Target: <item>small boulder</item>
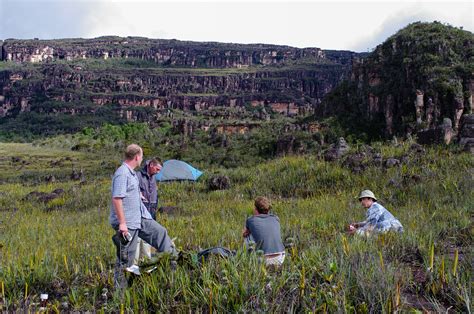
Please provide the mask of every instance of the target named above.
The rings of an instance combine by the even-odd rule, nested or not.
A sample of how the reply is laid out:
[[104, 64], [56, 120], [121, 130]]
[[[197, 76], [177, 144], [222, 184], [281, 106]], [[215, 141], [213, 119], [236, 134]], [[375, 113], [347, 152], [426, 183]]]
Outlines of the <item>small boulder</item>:
[[208, 186], [209, 190], [213, 191], [216, 190], [225, 190], [230, 188], [231, 184], [230, 178], [227, 176], [223, 175], [219, 175], [209, 179]]
[[448, 118], [444, 118], [442, 124], [434, 128], [430, 129], [421, 130], [417, 132], [418, 142], [421, 144], [425, 144], [429, 145], [436, 144], [444, 144], [448, 145], [453, 139], [455, 135], [455, 133], [452, 127], [452, 121]]
[[351, 167], [351, 171], [355, 174], [358, 174], [363, 172], [364, 171], [364, 167], [362, 166], [353, 166], [355, 167]]
[[400, 160], [393, 158], [389, 158], [385, 163], [385, 167], [388, 168], [394, 167], [400, 165]]
[[53, 193], [59, 195], [63, 194], [65, 191], [63, 189], [59, 188], [54, 190], [50, 193]]
[[397, 179], [393, 178], [392, 178], [388, 181], [387, 185], [392, 187], [396, 187], [396, 188], [400, 187], [400, 183]]
[[52, 193], [47, 193], [43, 192], [33, 191], [27, 194], [23, 199], [24, 200], [31, 200], [35, 199], [42, 202], [46, 203], [52, 200], [57, 198], [64, 193], [64, 189], [58, 188], [51, 192]]
[[38, 199], [40, 197], [47, 194], [48, 193], [36, 191], [33, 191], [29, 193], [22, 199], [25, 200], [30, 200], [34, 198]]
[[45, 181], [49, 183], [52, 183], [56, 181], [56, 179], [54, 175], [49, 175], [45, 177]]
[[374, 153], [373, 158], [372, 156], [372, 161], [373, 165], [380, 167], [383, 165], [383, 159], [381, 154], [379, 153]]
[[349, 155], [348, 155], [343, 164], [345, 166], [351, 169], [353, 173], [358, 173], [362, 172], [365, 168], [365, 161], [366, 157], [365, 153], [357, 153]]
[[422, 145], [415, 143], [411, 145], [409, 150], [412, 152], [419, 153], [425, 153], [425, 150]]
[[38, 197], [38, 200], [43, 202], [46, 203], [55, 199], [59, 197], [59, 195], [55, 193], [47, 193], [49, 194], [45, 194]]
[[464, 151], [469, 152], [474, 155], [474, 138], [470, 138], [469, 140], [465, 141], [463, 149]]
[[71, 180], [82, 180], [84, 175], [83, 174], [83, 170], [81, 167], [80, 171], [75, 171], [77, 170], [73, 169], [72, 172], [70, 176]]
[[409, 175], [408, 174], [403, 176], [403, 181], [404, 185], [408, 185], [421, 182], [422, 179], [420, 175], [417, 174]]
[[409, 164], [412, 158], [415, 159], [414, 157], [407, 154], [405, 154], [401, 156], [400, 161], [403, 164]]
[[55, 166], [59, 167], [63, 165], [63, 160], [61, 159], [57, 160], [54, 160], [50, 161], [50, 166], [53, 167], [57, 167]]
[[343, 137], [339, 138], [339, 139], [337, 143], [331, 145], [329, 149], [325, 152], [324, 159], [327, 161], [334, 161], [339, 159], [346, 154], [347, 154], [350, 149], [349, 145], [347, 143]]

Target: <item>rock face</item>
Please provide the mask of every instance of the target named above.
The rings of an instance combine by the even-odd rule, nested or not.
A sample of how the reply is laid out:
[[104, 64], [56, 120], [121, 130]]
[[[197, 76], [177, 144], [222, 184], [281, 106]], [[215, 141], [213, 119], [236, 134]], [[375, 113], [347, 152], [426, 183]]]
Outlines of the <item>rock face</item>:
[[450, 144], [454, 137], [455, 137], [455, 133], [452, 127], [452, 121], [448, 118], [444, 118], [443, 123], [437, 127], [424, 130], [417, 132], [418, 142], [421, 144]]
[[402, 135], [414, 130], [434, 130], [430, 133], [436, 133], [437, 126], [446, 118], [451, 118], [453, 131], [458, 132], [460, 119], [463, 113], [472, 112], [473, 108], [472, 96], [474, 92], [474, 83], [470, 53], [474, 46], [474, 35], [466, 31], [436, 22], [432, 23], [414, 23], [401, 30], [381, 44], [365, 59], [354, 58], [350, 80], [331, 93], [318, 109], [318, 114], [325, 116], [339, 116], [347, 127], [362, 132], [383, 133], [388, 139], [397, 133]]
[[[6, 66], [0, 72], [0, 117], [15, 117], [23, 113], [34, 112], [39, 114], [68, 115], [94, 114], [102, 107], [110, 106], [122, 119], [130, 121], [142, 121], [151, 115], [156, 116], [167, 114], [170, 110], [177, 109], [193, 112], [201, 112], [218, 107], [238, 108], [248, 105], [264, 107], [259, 113], [262, 119], [269, 119], [269, 113], [278, 113], [284, 115], [307, 115], [314, 112], [314, 107], [349, 73], [351, 61], [356, 54], [348, 51], [324, 51], [318, 48], [308, 48], [302, 49], [285, 46], [265, 45], [249, 45], [185, 42], [173, 40], [156, 40], [132, 37], [103, 37], [89, 40], [80, 39], [56, 40], [5, 40], [2, 45], [1, 58]], [[36, 67], [26, 66], [27, 63], [38, 63]]]
[[472, 152], [470, 153], [474, 154], [474, 114], [471, 114], [467, 115], [463, 115], [461, 121], [461, 125], [459, 133], [459, 144], [463, 147], [465, 151]]
[[[139, 37], [102, 37], [93, 39], [36, 40], [4, 40], [2, 47], [1, 60], [20, 62], [30, 62], [34, 63], [61, 60], [71, 61], [81, 59], [97, 59], [134, 58], [148, 61], [163, 65], [193, 67], [224, 68], [238, 68], [259, 65], [279, 64], [289, 60], [305, 58], [325, 58], [325, 52], [318, 48], [307, 48], [301, 49], [292, 47], [260, 44], [250, 45], [217, 43], [213, 42], [197, 42], [157, 39], [151, 39]], [[330, 51], [334, 58], [345, 61], [345, 55]]]
[[[108, 72], [81, 70], [62, 65], [43, 65], [40, 73], [7, 71], [0, 72], [0, 117], [31, 111], [31, 104], [39, 113], [64, 113], [75, 114], [92, 109], [79, 106], [68, 106], [67, 103], [88, 101], [97, 107], [109, 104], [118, 104], [123, 110], [123, 114], [129, 119], [127, 108], [144, 107], [155, 109], [177, 109], [197, 112], [220, 106], [229, 107], [242, 106], [249, 101], [260, 100], [271, 110], [286, 115], [296, 115], [303, 111], [309, 111], [315, 103], [320, 102], [326, 91], [332, 89], [338, 82], [339, 73], [327, 73], [329, 79], [320, 77], [319, 72], [302, 70], [279, 73], [278, 72], [236, 73], [219, 76], [213, 75], [192, 74], [170, 70], [165, 73], [136, 70], [124, 72], [119, 69]], [[62, 106], [38, 106], [37, 98], [67, 104]], [[295, 96], [289, 98], [287, 94], [278, 91], [287, 91]], [[36, 74], [42, 79], [36, 79]], [[306, 96], [307, 100], [302, 99]]]

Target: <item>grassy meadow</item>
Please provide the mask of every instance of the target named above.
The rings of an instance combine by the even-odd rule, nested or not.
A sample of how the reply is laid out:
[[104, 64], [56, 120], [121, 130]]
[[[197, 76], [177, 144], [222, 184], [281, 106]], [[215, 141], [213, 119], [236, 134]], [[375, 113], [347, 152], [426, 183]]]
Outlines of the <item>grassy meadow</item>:
[[[201, 169], [206, 173], [198, 182], [159, 184], [160, 205], [178, 207], [175, 213], [158, 215], [157, 220], [166, 227], [178, 247], [185, 252], [193, 252], [213, 246], [223, 246], [237, 251], [236, 257], [228, 259], [211, 259], [200, 266], [183, 262], [172, 272], [167, 262], [160, 264], [157, 271], [137, 277], [123, 295], [115, 292], [113, 286], [114, 247], [111, 240], [113, 231], [108, 223], [111, 175], [120, 163], [120, 151], [90, 153], [35, 146], [28, 144], [0, 143], [0, 312], [40, 311], [40, 293], [49, 293], [47, 310], [51, 312], [82, 311], [115, 312], [334, 312], [360, 313], [443, 311], [472, 312], [474, 161], [472, 155], [459, 152], [455, 147], [426, 147], [426, 152], [413, 152], [408, 142], [395, 145], [377, 143], [371, 146], [386, 158], [406, 156], [401, 165], [389, 168], [373, 165], [356, 174], [340, 162], [326, 162], [318, 154], [284, 157], [249, 167]], [[258, 253], [250, 254], [244, 251], [241, 233], [245, 219], [252, 211], [253, 199], [261, 194], [272, 199], [274, 213], [280, 217], [284, 242], [288, 244], [286, 261], [280, 269], [265, 268]], [[365, 219], [365, 211], [355, 197], [365, 188], [373, 190], [380, 200], [403, 224], [405, 231], [402, 235], [387, 234], [368, 238], [348, 236], [345, 232], [346, 224]], [[227, 190], [209, 192], [206, 179], [216, 174], [228, 175], [233, 186]], [[63, 190], [59, 197], [48, 201], [39, 199], [34, 192], [50, 193], [57, 188]], [[83, 169], [84, 179], [71, 180], [70, 173]]]

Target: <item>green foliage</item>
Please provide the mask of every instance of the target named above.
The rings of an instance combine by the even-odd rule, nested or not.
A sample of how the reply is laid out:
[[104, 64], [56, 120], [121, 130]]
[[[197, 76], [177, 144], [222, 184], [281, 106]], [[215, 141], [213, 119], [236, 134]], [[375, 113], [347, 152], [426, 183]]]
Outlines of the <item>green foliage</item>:
[[[353, 174], [339, 163], [327, 163], [314, 156], [287, 157], [256, 165], [229, 169], [203, 168], [207, 175], [218, 173], [228, 175], [233, 183], [229, 191], [208, 191], [205, 182], [159, 184], [161, 205], [180, 207], [181, 211], [173, 215], [159, 214], [158, 221], [166, 227], [180, 249], [189, 254], [203, 248], [220, 245], [237, 250], [237, 257], [227, 260], [213, 259], [198, 268], [188, 263], [179, 264], [173, 273], [167, 263], [162, 263], [155, 272], [135, 279], [133, 285], [121, 295], [113, 291], [114, 248], [110, 239], [113, 231], [108, 224], [110, 176], [120, 162], [120, 149], [110, 150], [108, 154], [54, 149], [22, 144], [0, 144], [0, 170], [8, 180], [1, 183], [0, 210], [2, 214], [0, 225], [0, 306], [3, 311], [38, 311], [39, 293], [49, 293], [49, 311], [97, 311], [170, 312], [174, 311], [233, 312], [336, 312], [343, 309], [349, 312], [407, 312], [421, 309], [412, 299], [439, 312], [448, 308], [454, 311], [467, 312], [472, 301], [471, 285], [472, 281], [472, 236], [471, 205], [474, 201], [471, 171], [474, 165], [471, 155], [433, 146], [417, 157], [411, 155], [408, 142], [393, 146], [377, 143], [372, 146], [385, 158], [404, 155], [412, 156], [401, 167], [385, 169], [370, 167], [360, 174]], [[251, 211], [255, 195], [266, 195], [272, 199], [273, 210], [280, 218], [283, 238], [294, 243], [287, 250], [287, 257], [281, 269], [273, 270], [265, 267], [257, 254], [248, 254], [242, 249], [241, 226]], [[354, 197], [364, 188], [373, 189], [382, 202], [403, 224], [406, 230], [401, 236], [389, 234], [367, 238], [348, 237], [343, 233], [346, 223], [363, 220], [364, 211]], [[142, 128], [141, 124], [122, 129], [110, 126], [103, 130], [84, 129], [84, 136], [115, 136], [122, 139]], [[65, 189], [64, 195], [50, 204], [26, 196], [32, 191], [49, 192], [57, 188]], [[86, 180], [83, 184], [62, 175], [72, 168], [84, 168]], [[422, 180], [412, 183], [405, 183], [395, 188], [388, 182], [400, 180], [417, 173]], [[59, 179], [51, 184], [40, 179], [49, 173]]]
[[[105, 105], [98, 108], [92, 103], [85, 101], [80, 101], [69, 103], [54, 101], [41, 102], [41, 106], [37, 103], [32, 104], [32, 111], [20, 113], [14, 118], [5, 117], [0, 119], [0, 141], [31, 141], [37, 139], [59, 134], [80, 132], [84, 127], [98, 127], [105, 123], [122, 123], [125, 121], [120, 118], [114, 105]], [[76, 114], [71, 114], [70, 111], [80, 112]], [[37, 107], [42, 107], [38, 111]]]
[[254, 165], [258, 163], [276, 157], [276, 148], [278, 140], [285, 136], [293, 136], [297, 146], [301, 147], [305, 153], [318, 152], [320, 148], [320, 142], [325, 139], [332, 141], [340, 137], [343, 131], [332, 131], [328, 129], [319, 134], [312, 134], [300, 131], [293, 131], [285, 132], [286, 122], [277, 120], [261, 124], [246, 134], [220, 134], [213, 130], [209, 131], [195, 130], [192, 135], [185, 137], [167, 121], [162, 122], [158, 128], [151, 128], [145, 123], [130, 123], [121, 125], [107, 124], [97, 128], [87, 127], [80, 132], [70, 135], [61, 135], [44, 139], [39, 139], [34, 142], [42, 146], [65, 148], [77, 151], [98, 151], [107, 152], [112, 149], [123, 148], [127, 142], [135, 142], [148, 149], [146, 155], [155, 156], [160, 156], [165, 159], [179, 159], [205, 166], [212, 165], [227, 168], [231, 168], [243, 165]]

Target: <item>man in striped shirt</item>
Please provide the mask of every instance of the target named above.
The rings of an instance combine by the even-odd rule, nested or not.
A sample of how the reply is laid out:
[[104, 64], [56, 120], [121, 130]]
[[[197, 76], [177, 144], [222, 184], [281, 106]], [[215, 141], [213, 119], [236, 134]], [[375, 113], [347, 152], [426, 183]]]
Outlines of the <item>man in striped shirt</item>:
[[132, 144], [125, 149], [125, 159], [123, 163], [116, 171], [113, 177], [112, 184], [112, 203], [109, 220], [110, 224], [117, 232], [112, 238], [117, 250], [117, 259], [114, 278], [116, 287], [121, 288], [126, 287], [126, 282], [123, 270], [128, 267], [132, 266], [137, 246], [137, 239], [139, 237], [152, 246], [156, 248], [158, 252], [165, 252], [176, 253], [174, 246], [168, 234], [166, 229], [154, 220], [143, 203], [141, 198], [138, 178], [134, 169], [140, 166], [143, 158], [143, 152], [140, 146]]

